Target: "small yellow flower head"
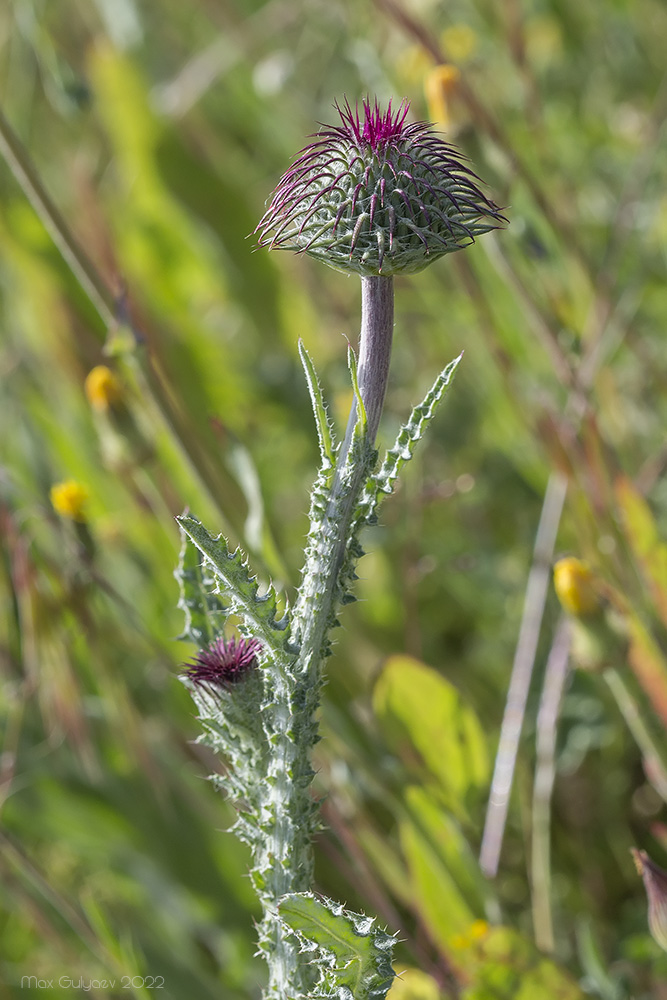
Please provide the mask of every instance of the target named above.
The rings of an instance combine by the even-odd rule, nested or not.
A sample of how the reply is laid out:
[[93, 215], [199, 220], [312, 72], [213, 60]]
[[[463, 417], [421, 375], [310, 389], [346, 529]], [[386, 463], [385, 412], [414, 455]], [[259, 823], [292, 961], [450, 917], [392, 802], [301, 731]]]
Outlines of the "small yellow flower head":
[[576, 617], [585, 617], [593, 614], [600, 610], [600, 595], [595, 582], [595, 578], [588, 564], [574, 557], [565, 557], [556, 562], [553, 572], [555, 589], [559, 600], [564, 609]]
[[122, 388], [117, 376], [106, 366], [100, 365], [93, 368], [86, 377], [84, 385], [85, 393], [89, 403], [96, 411], [105, 412], [115, 403], [119, 402], [122, 396]]
[[478, 941], [483, 939], [489, 934], [489, 925], [487, 921], [480, 919], [473, 922], [469, 929], [469, 936], [474, 941]]
[[457, 63], [465, 62], [474, 53], [478, 46], [478, 37], [474, 30], [466, 24], [455, 24], [444, 30], [441, 36], [441, 40], [448, 57]]
[[648, 899], [648, 921], [651, 934], [655, 941], [663, 950], [667, 951], [667, 872], [654, 863], [645, 851], [632, 849], [632, 853], [638, 873], [642, 876]]
[[460, 78], [460, 72], [454, 65], [442, 64], [434, 67], [425, 77], [424, 88], [431, 120], [443, 129], [450, 129], [452, 125], [451, 100], [456, 91]]
[[488, 922], [481, 919], [477, 919], [470, 925], [465, 934], [460, 933], [453, 936], [450, 943], [453, 948], [457, 950], [463, 950], [472, 948], [478, 942], [480, 942], [486, 938], [490, 930]]
[[83, 523], [87, 520], [85, 509], [89, 499], [89, 493], [84, 485], [75, 480], [67, 480], [53, 485], [50, 491], [50, 500], [55, 511], [63, 517]]

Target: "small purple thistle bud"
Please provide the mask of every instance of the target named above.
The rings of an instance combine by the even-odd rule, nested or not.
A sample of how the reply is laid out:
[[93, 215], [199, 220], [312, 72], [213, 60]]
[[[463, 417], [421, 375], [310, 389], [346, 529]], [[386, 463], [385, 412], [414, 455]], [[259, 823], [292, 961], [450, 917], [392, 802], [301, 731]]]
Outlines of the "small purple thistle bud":
[[259, 640], [233, 637], [229, 639], [219, 637], [197, 653], [192, 662], [186, 665], [185, 675], [195, 684], [225, 686], [235, 684], [244, 679], [257, 664], [257, 655], [261, 648]]
[[367, 276], [418, 272], [443, 255], [469, 246], [477, 236], [499, 227], [506, 221], [495, 204], [477, 187], [477, 178], [454, 148], [442, 141], [426, 122], [406, 123], [410, 103], [405, 99], [394, 112], [390, 101], [385, 112], [368, 98], [363, 101], [363, 116], [346, 101], [342, 108], [336, 103], [342, 124], [322, 127], [312, 143], [305, 147], [279, 182], [267, 210], [257, 228], [260, 245], [305, 252], [339, 270], [355, 272]]
[[651, 934], [655, 941], [663, 950], [667, 951], [667, 872], [656, 864], [645, 851], [632, 848], [631, 852], [638, 872], [642, 877], [648, 900], [648, 921]]

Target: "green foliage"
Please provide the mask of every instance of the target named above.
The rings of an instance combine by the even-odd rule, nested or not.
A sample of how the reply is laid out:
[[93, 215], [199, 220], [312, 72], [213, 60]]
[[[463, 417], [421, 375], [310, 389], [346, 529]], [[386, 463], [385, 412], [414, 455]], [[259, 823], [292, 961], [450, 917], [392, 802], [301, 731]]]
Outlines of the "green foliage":
[[488, 930], [460, 954], [460, 960], [466, 964], [473, 981], [462, 993], [463, 1000], [529, 1000], [584, 1000], [585, 995], [576, 983], [552, 962], [542, 956], [513, 930], [505, 927], [495, 927]]
[[296, 933], [305, 951], [315, 950], [315, 960], [320, 976], [320, 983], [309, 996], [341, 1000], [384, 1000], [394, 977], [391, 961], [395, 938], [375, 926], [375, 920], [362, 914], [354, 913], [324, 897], [317, 897], [310, 893], [291, 893], [279, 901], [279, 913], [284, 923]]
[[461, 697], [454, 686], [434, 670], [409, 657], [393, 656], [387, 660], [373, 691], [373, 704], [389, 745], [399, 749], [406, 739], [418, 751], [428, 770], [436, 779], [445, 800], [451, 809], [464, 811], [464, 805], [471, 792], [486, 787], [490, 776], [487, 746], [482, 727], [475, 712]]

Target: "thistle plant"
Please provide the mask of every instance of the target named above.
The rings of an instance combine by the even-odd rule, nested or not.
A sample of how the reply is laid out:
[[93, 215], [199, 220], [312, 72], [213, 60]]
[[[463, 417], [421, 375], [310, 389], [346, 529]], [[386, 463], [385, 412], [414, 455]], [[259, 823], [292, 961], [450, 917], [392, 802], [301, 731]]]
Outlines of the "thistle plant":
[[[302, 151], [280, 181], [257, 230], [260, 245], [303, 252], [339, 270], [359, 273], [362, 286], [362, 317], [358, 355], [349, 347], [348, 363], [355, 402], [341, 442], [331, 426], [317, 373], [303, 345], [298, 345], [317, 427], [321, 464], [311, 495], [309, 524], [301, 582], [293, 604], [281, 609], [272, 585], [261, 591], [243, 553], [212, 534], [189, 512], [179, 518], [184, 539], [178, 575], [186, 624], [184, 636], [200, 648], [182, 676], [196, 703], [205, 741], [225, 759], [225, 777], [215, 779], [238, 804], [235, 832], [252, 851], [251, 879], [263, 906], [258, 945], [270, 968], [265, 1000], [287, 1000], [301, 996], [383, 1000], [391, 983], [393, 937], [376, 927], [374, 920], [313, 895], [313, 841], [319, 813], [311, 792], [311, 754], [318, 737], [316, 714], [321, 694], [324, 664], [331, 651], [330, 635], [341, 607], [354, 600], [355, 567], [363, 554], [360, 532], [376, 521], [378, 509], [444, 397], [460, 358], [446, 366], [380, 461], [375, 444], [387, 384], [393, 329], [393, 274], [418, 272], [444, 254], [459, 250], [504, 221], [497, 207], [481, 192], [475, 176], [460, 156], [424, 123], [408, 123], [409, 102], [403, 101], [396, 111], [365, 100], [362, 107], [339, 106], [340, 125], [324, 127]], [[241, 637], [224, 638], [223, 628], [232, 615]]]

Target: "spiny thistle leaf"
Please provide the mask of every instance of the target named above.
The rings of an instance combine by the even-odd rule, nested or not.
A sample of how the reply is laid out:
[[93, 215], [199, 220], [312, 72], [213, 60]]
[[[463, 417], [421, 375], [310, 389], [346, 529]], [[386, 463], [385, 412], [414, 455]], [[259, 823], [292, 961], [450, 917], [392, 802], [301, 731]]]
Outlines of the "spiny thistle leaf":
[[349, 911], [329, 899], [307, 892], [286, 894], [278, 903], [279, 917], [297, 936], [305, 952], [312, 951], [316, 953], [315, 963], [321, 973], [321, 981], [316, 991], [310, 994], [310, 998], [335, 998], [339, 1000], [384, 1000], [395, 976], [391, 963], [392, 953], [396, 938], [375, 927], [375, 919]]
[[367, 507], [366, 520], [370, 519], [381, 501], [383, 494], [390, 494], [403, 465], [412, 458], [416, 444], [421, 438], [445, 395], [462, 358], [462, 353], [444, 368], [422, 401], [414, 407], [409, 419], [401, 428], [394, 444], [387, 452], [379, 471], [368, 479], [365, 496], [361, 503]]
[[251, 575], [246, 558], [239, 548], [231, 554], [223, 536], [213, 537], [196, 518], [187, 513], [176, 518], [179, 524], [209, 562], [216, 576], [219, 588], [229, 601], [229, 611], [242, 617], [254, 637], [258, 639], [275, 658], [280, 658], [289, 652], [286, 629], [288, 624], [287, 614], [277, 620], [277, 599], [273, 587], [269, 587], [265, 595], [259, 596], [257, 579]]
[[298, 348], [308, 387], [316, 423], [322, 464], [325, 469], [334, 465], [336, 446], [331, 424], [328, 417], [321, 387], [315, 368], [301, 340], [299, 340]]
[[206, 564], [202, 564], [202, 554], [189, 538], [185, 531], [181, 528], [182, 542], [178, 567], [174, 574], [179, 583], [180, 592], [178, 606], [184, 612], [185, 624], [181, 638], [190, 640], [199, 647], [206, 647], [219, 633], [226, 616], [225, 608], [218, 595], [214, 593], [215, 582]]
[[[362, 527], [375, 522], [377, 509], [385, 495], [390, 493], [403, 465], [412, 457], [414, 449], [434, 415], [451, 382], [462, 356], [461, 354], [442, 371], [425, 397], [413, 410], [408, 421], [401, 429], [393, 447], [389, 449], [378, 472], [367, 476], [365, 488], [351, 521], [337, 580], [338, 601], [344, 603], [354, 599], [349, 589], [356, 576], [355, 571], [356, 564], [364, 553], [359, 538]], [[372, 469], [375, 461], [375, 454], [368, 449], [366, 439], [361, 434], [353, 439], [350, 457], [353, 466], [358, 467], [366, 461], [368, 470]], [[358, 433], [359, 421], [354, 432]]]

